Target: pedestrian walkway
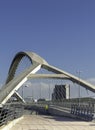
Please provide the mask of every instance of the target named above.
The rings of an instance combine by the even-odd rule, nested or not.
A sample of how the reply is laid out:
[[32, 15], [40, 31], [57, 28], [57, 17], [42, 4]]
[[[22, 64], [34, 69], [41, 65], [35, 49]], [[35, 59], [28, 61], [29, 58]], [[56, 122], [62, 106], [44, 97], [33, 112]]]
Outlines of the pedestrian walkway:
[[79, 121], [75, 121], [75, 120], [64, 117], [56, 117], [50, 116], [34, 115], [25, 115], [23, 119], [18, 122], [17, 124], [13, 126], [10, 130], [95, 130], [95, 123], [94, 121], [92, 122]]

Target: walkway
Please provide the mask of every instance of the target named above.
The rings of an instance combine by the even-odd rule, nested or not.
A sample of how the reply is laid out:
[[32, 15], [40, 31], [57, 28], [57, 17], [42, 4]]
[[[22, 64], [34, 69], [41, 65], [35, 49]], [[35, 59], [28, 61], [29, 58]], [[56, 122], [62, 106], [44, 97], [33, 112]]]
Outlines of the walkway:
[[62, 129], [67, 130], [95, 130], [95, 122], [89, 122], [79, 121], [75, 121], [72, 119], [67, 118], [63, 117], [55, 117], [49, 116], [33, 115], [25, 115], [23, 119], [19, 121], [16, 125], [11, 128], [10, 130], [64, 130]]

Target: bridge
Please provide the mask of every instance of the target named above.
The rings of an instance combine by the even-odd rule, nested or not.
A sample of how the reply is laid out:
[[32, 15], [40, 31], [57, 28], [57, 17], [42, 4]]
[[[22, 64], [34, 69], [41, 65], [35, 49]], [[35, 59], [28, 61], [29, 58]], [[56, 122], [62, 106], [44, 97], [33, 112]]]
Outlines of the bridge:
[[[0, 93], [0, 103], [1, 109], [3, 112], [6, 108], [10, 108], [8, 110], [14, 106], [19, 108], [19, 106], [23, 106], [24, 109], [39, 113], [55, 115], [66, 116], [73, 118], [81, 119], [86, 120], [92, 120], [94, 115], [95, 109], [95, 103], [94, 99], [90, 98], [82, 98], [70, 99], [69, 94], [69, 90], [71, 89], [68, 89], [70, 86], [69, 87], [61, 83], [59, 83], [59, 85], [54, 84], [54, 80], [59, 80], [58, 83], [59, 81], [63, 82], [64, 80], [72, 82], [76, 84], [80, 87], [80, 86], [90, 91], [95, 92], [95, 86], [82, 79], [81, 78], [67, 72], [51, 65], [41, 57], [38, 55], [32, 52], [20, 52], [16, 54], [10, 66], [6, 82], [5, 83], [2, 87]], [[37, 83], [39, 79], [40, 80], [42, 81], [42, 79], [53, 80], [52, 82], [53, 82], [51, 86], [53, 91], [52, 94], [52, 96], [50, 96], [50, 85], [48, 89], [49, 91], [47, 92], [47, 88], [45, 92], [49, 94], [49, 99], [47, 100], [42, 100], [41, 97], [41, 92], [40, 94], [39, 101], [37, 102], [34, 101], [28, 102], [24, 99], [23, 94], [22, 95], [19, 93], [19, 89], [28, 81], [31, 80], [35, 80], [35, 78]], [[42, 69], [47, 72], [45, 73], [37, 73]], [[24, 65], [27, 63], [27, 65], [29, 61], [29, 65], [25, 68], [21, 67]], [[17, 103], [11, 100], [13, 98], [12, 97], [16, 99]], [[47, 105], [48, 109], [48, 111], [45, 109]], [[10, 113], [12, 112], [13, 115], [13, 109]], [[22, 61], [26, 60], [25, 61], [25, 62]], [[16, 73], [20, 72], [19, 73], [19, 74]], [[23, 93], [23, 88], [22, 91]], [[53, 87], [54, 85], [54, 89]]]

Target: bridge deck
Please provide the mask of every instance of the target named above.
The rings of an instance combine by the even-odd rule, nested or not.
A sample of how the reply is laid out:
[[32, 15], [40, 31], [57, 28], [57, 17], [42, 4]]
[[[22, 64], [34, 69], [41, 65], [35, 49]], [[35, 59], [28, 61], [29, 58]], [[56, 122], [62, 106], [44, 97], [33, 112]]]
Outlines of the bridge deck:
[[75, 120], [63, 117], [54, 117], [50, 116], [34, 115], [25, 115], [23, 119], [19, 121], [16, 125], [11, 128], [10, 130], [64, 130], [62, 129], [67, 130], [81, 130], [79, 129], [84, 130], [95, 130], [95, 123], [94, 121], [92, 122], [76, 121]]

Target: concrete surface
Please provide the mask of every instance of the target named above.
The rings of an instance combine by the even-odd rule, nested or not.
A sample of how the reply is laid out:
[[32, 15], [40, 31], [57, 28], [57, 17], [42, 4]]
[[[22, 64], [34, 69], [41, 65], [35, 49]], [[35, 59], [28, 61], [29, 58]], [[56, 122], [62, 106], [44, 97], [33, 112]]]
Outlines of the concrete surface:
[[93, 122], [75, 121], [75, 120], [64, 117], [56, 117], [50, 116], [34, 115], [25, 115], [23, 119], [21, 120], [10, 129], [11, 130], [95, 130], [95, 124], [94, 120]]
[[9, 130], [18, 122], [23, 119], [23, 115], [22, 117], [16, 119], [12, 121], [7, 123], [7, 125], [2, 126], [1, 125], [0, 130]]

